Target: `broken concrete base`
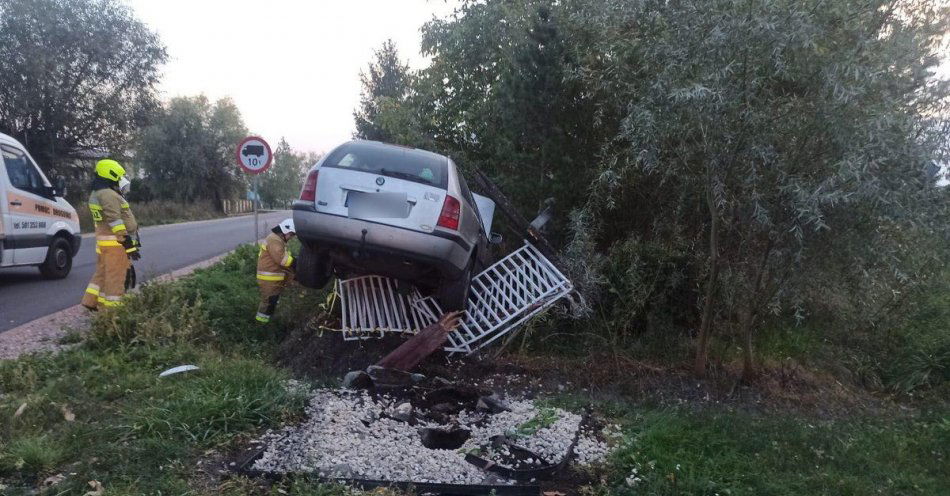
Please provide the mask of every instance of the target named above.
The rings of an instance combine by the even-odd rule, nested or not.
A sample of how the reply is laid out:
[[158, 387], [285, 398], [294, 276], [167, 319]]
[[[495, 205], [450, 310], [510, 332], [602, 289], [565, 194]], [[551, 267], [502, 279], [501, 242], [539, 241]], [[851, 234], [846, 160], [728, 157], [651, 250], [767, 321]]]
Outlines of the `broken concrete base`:
[[[581, 416], [561, 409], [537, 407], [532, 401], [518, 398], [505, 400], [495, 392], [428, 379], [413, 384], [411, 374], [377, 367], [366, 373], [351, 372], [349, 383], [381, 379], [391, 383], [410, 384], [399, 388], [375, 385], [365, 390], [319, 390], [311, 399], [306, 422], [269, 435], [263, 441], [266, 447], [246, 468], [254, 473], [303, 473], [338, 479], [423, 484], [452, 484], [454, 494], [485, 494], [484, 487], [512, 488], [554, 476], [573, 459], [582, 464], [596, 463], [606, 455], [607, 447], [596, 432], [585, 426]], [[476, 486], [482, 489], [473, 492], [462, 489]]]

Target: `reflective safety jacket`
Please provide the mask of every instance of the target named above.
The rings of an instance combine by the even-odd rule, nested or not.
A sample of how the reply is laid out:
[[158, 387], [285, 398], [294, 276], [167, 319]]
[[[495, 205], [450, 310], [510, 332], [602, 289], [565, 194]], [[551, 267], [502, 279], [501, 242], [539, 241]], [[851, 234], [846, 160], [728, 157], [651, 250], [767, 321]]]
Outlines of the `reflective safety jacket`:
[[284, 281], [288, 273], [292, 272], [293, 257], [287, 248], [287, 244], [281, 236], [275, 233], [271, 233], [265, 238], [265, 242], [260, 247], [257, 268], [257, 279], [261, 281]]
[[121, 246], [129, 234], [137, 231], [138, 226], [135, 218], [131, 211], [128, 203], [118, 192], [111, 188], [101, 188], [92, 192], [88, 203], [95, 225], [95, 233], [98, 247], [107, 246]]

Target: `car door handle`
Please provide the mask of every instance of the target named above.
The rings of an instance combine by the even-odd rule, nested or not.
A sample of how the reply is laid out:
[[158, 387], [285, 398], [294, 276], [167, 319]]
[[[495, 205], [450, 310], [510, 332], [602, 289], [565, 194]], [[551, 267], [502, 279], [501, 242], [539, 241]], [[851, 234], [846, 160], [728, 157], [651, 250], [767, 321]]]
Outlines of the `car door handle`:
[[10, 202], [9, 201], [10, 205], [17, 206], [22, 206], [22, 204], [19, 200], [15, 200]]

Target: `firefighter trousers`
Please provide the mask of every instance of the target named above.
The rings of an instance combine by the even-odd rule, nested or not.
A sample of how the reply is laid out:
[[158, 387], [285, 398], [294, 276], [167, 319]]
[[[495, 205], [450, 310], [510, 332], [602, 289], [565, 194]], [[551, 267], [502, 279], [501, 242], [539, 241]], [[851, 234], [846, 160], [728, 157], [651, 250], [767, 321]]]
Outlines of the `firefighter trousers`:
[[95, 273], [87, 287], [80, 304], [91, 309], [98, 309], [114, 307], [121, 305], [121, 299], [125, 292], [126, 275], [130, 265], [130, 261], [124, 247], [115, 243], [119, 246], [105, 246], [97, 244], [96, 250], [97, 254], [97, 261]]
[[275, 281], [261, 280], [259, 278], [258, 283], [260, 294], [260, 299], [256, 317], [256, 321], [260, 323], [268, 323], [273, 315], [281, 293], [286, 285], [286, 280]]

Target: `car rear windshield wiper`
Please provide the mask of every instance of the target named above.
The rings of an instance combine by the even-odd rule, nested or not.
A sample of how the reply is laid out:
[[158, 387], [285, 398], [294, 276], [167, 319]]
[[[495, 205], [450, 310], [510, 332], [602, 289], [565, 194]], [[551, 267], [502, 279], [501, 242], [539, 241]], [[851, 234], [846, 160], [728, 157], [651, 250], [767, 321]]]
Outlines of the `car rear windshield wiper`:
[[414, 174], [397, 171], [391, 171], [383, 168], [380, 169], [380, 173], [387, 176], [405, 179], [412, 181], [426, 183], [424, 184], [434, 185], [434, 183], [429, 180]]

